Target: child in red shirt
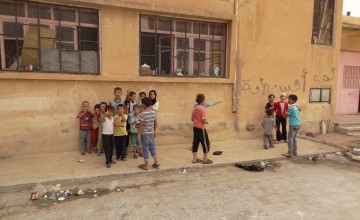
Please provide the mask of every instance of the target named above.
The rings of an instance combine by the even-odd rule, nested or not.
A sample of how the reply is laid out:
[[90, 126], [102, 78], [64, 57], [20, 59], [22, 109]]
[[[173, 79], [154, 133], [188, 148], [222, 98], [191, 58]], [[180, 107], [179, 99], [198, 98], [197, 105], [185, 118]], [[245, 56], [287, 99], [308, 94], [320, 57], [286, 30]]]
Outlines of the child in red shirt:
[[89, 102], [87, 101], [83, 101], [82, 104], [82, 111], [80, 111], [77, 117], [78, 118], [80, 119], [80, 136], [79, 134], [80, 146], [81, 154], [85, 156], [85, 151], [90, 154], [92, 153], [91, 142], [92, 119], [92, 115], [89, 109]]

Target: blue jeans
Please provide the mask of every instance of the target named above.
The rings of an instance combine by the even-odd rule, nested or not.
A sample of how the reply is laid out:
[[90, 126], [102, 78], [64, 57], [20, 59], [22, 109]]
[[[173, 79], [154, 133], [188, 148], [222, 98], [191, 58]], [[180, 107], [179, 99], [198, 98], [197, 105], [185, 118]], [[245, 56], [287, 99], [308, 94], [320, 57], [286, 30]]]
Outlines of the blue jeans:
[[152, 157], [156, 157], [157, 155], [154, 140], [154, 134], [141, 134], [141, 142], [143, 153], [145, 163], [149, 161], [149, 150], [150, 152]]
[[295, 126], [291, 125], [289, 125], [288, 138], [288, 153], [292, 154], [293, 153], [297, 153], [297, 143], [296, 136], [300, 127], [300, 125]]

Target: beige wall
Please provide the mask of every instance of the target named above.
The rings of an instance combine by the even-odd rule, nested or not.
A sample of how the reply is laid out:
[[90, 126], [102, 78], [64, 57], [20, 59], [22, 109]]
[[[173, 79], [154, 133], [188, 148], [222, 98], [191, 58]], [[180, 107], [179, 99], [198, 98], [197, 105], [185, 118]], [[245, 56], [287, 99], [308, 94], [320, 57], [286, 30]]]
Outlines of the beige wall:
[[[190, 115], [196, 94], [200, 92], [205, 93], [208, 101], [224, 101], [224, 103], [208, 109], [209, 124], [208, 131], [212, 141], [235, 137], [247, 138], [254, 136], [261, 136], [262, 130], [260, 124], [268, 93], [275, 93], [277, 97], [282, 90], [299, 95], [299, 104], [303, 109], [301, 116], [304, 130], [317, 131], [318, 120], [332, 118], [334, 113], [335, 99], [329, 104], [308, 104], [309, 89], [313, 87], [331, 87], [334, 95], [336, 78], [331, 72], [334, 67], [336, 72], [340, 37], [340, 20], [336, 19], [334, 41], [334, 46], [315, 46], [310, 43], [312, 16], [312, 3], [307, 1], [249, 0], [230, 1], [224, 0], [174, 1], [149, 0], [145, 1], [127, 1], [93, 0], [91, 1], [61, 1], [73, 4], [100, 8], [101, 76], [95, 76], [60, 74], [1, 72], [0, 77], [0, 92], [1, 120], [4, 124], [0, 128], [0, 156], [9, 156], [19, 153], [33, 153], [78, 150], [78, 121], [76, 117], [82, 100], [88, 100], [92, 105], [101, 101], [108, 101], [113, 97], [112, 93], [115, 86], [121, 86], [124, 92], [128, 90], [143, 91], [147, 92], [151, 89], [157, 90], [160, 102], [158, 143], [184, 143], [189, 144], [192, 140], [192, 130], [190, 120]], [[139, 63], [139, 13], [165, 14], [195, 19], [200, 18], [204, 20], [226, 21], [229, 25], [229, 35], [227, 53], [227, 78], [221, 79], [207, 78], [199, 79], [181, 78], [139, 77], [138, 73]], [[341, 14], [342, 5], [337, 5], [337, 15]], [[254, 131], [247, 131], [247, 127], [254, 127]]]
[[341, 50], [351, 51], [355, 51], [360, 52], [360, 28], [356, 29], [350, 28], [344, 28], [342, 29], [341, 40]]

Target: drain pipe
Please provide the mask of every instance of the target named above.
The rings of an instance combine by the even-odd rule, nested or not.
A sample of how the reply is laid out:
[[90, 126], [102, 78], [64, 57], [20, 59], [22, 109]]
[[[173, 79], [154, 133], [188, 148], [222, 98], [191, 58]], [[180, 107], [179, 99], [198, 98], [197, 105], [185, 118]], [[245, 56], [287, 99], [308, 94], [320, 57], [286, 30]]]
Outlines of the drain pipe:
[[236, 18], [235, 24], [236, 26], [235, 47], [235, 69], [234, 82], [232, 90], [232, 112], [235, 113], [234, 116], [235, 118], [234, 123], [234, 127], [237, 132], [239, 132], [239, 128], [238, 113], [238, 93], [240, 84], [239, 81], [240, 77], [237, 75], [240, 75], [241, 70], [240, 65], [240, 56], [239, 52], [240, 44], [239, 46], [240, 32], [240, 22], [238, 8], [238, 0], [234, 0], [234, 14]]

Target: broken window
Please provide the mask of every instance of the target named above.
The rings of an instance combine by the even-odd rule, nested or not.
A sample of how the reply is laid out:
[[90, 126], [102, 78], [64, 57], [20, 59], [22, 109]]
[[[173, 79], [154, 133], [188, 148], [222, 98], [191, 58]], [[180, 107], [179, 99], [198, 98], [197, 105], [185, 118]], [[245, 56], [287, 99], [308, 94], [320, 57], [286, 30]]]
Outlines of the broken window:
[[312, 88], [311, 87], [310, 92], [309, 102], [329, 102], [330, 104], [330, 93], [331, 89], [329, 88]]
[[27, 1], [7, 0], [6, 1], [0, 0], [0, 36], [0, 54], [0, 69], [5, 70], [30, 71], [63, 72], [97, 74], [99, 73], [99, 43], [98, 10], [58, 5]]
[[173, 75], [184, 76], [219, 77], [225, 77], [225, 56], [227, 25], [224, 23], [220, 23], [182, 19], [158, 16], [146, 15], [140, 15], [140, 60], [141, 64], [140, 71], [140, 75], [148, 75], [175, 76]]
[[314, 0], [313, 26], [311, 40], [313, 44], [330, 45], [332, 45], [333, 41], [333, 32], [334, 14], [335, 0]]

